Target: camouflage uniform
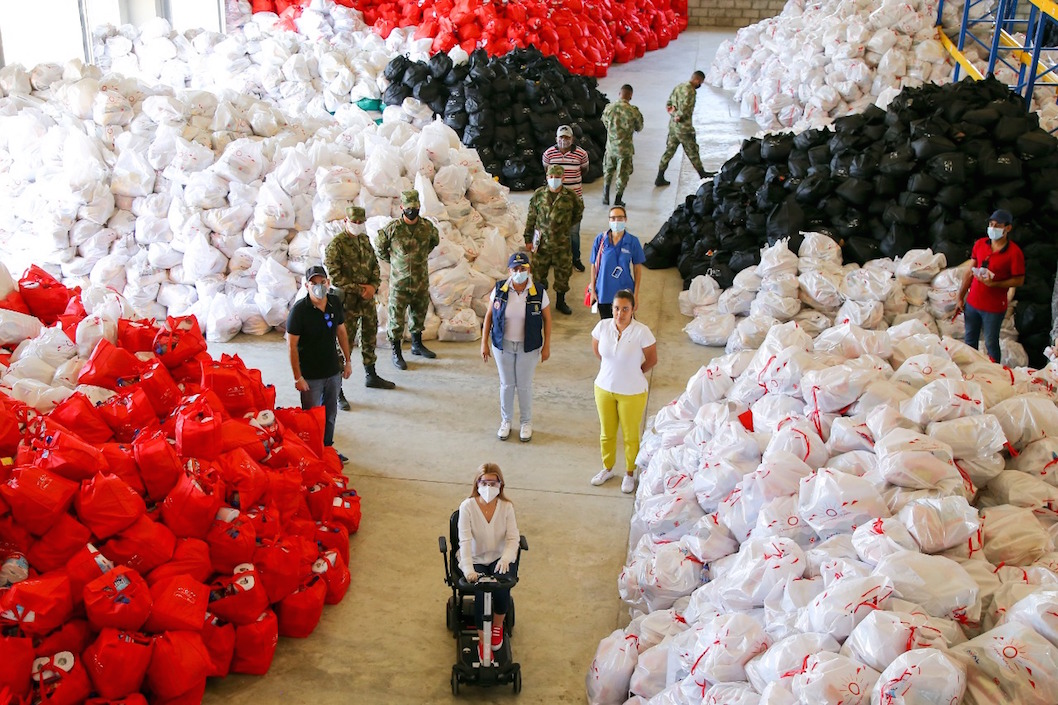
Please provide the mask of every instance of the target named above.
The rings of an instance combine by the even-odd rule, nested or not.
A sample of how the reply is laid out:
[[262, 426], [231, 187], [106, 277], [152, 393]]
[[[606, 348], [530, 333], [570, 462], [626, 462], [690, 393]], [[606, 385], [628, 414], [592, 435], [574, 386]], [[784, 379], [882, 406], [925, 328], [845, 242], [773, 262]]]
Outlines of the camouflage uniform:
[[[361, 294], [361, 285], [368, 284], [377, 290], [381, 283], [379, 264], [367, 234], [353, 234], [343, 230], [326, 248], [324, 263], [333, 287], [338, 289], [344, 305], [346, 329], [351, 342], [359, 328], [362, 359], [365, 368], [376, 363], [375, 343], [378, 329], [377, 312], [373, 298], [365, 299]], [[351, 221], [364, 223], [364, 208], [349, 207], [348, 211]]]
[[[422, 333], [430, 300], [428, 262], [429, 253], [439, 244], [438, 230], [432, 223], [420, 216], [414, 224], [406, 223], [402, 217], [394, 219], [380, 230], [376, 243], [376, 251], [379, 259], [391, 264], [389, 283], [390, 295], [388, 309], [389, 325], [387, 334], [391, 343], [398, 347], [405, 331], [405, 311], [410, 310], [409, 329], [414, 336]], [[418, 208], [419, 200], [417, 191], [404, 191], [401, 196], [402, 206]]]
[[[523, 237], [528, 247], [533, 241], [537, 230], [540, 234], [539, 245], [532, 255], [531, 267], [533, 278], [541, 287], [546, 288], [549, 268], [554, 268], [554, 289], [557, 294], [563, 294], [569, 290], [569, 280], [572, 270], [572, 259], [569, 232], [573, 223], [579, 222], [583, 214], [583, 202], [574, 191], [563, 186], [553, 193], [546, 185], [536, 190], [530, 200], [527, 219]], [[562, 166], [552, 165], [548, 170], [548, 175], [561, 175]]]
[[643, 117], [639, 109], [627, 101], [620, 99], [607, 105], [602, 114], [602, 120], [607, 130], [607, 138], [603, 168], [603, 182], [605, 186], [611, 183], [616, 171], [616, 191], [622, 194], [633, 170], [633, 156], [634, 152], [633, 133], [641, 131], [644, 126]]
[[694, 86], [690, 81], [677, 85], [673, 90], [665, 106], [675, 108], [670, 117], [666, 147], [661, 159], [659, 168], [663, 173], [678, 148], [682, 144], [686, 155], [699, 174], [704, 172], [700, 159], [699, 150], [693, 125], [693, 115], [696, 99], [696, 91]]

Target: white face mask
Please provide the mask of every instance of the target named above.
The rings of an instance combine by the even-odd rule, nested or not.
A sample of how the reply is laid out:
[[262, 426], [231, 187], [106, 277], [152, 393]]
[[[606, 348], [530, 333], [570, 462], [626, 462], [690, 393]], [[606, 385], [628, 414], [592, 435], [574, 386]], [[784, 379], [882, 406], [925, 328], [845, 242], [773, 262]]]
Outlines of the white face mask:
[[626, 221], [610, 221], [609, 225], [611, 230], [616, 233], [623, 233], [626, 228]]
[[987, 227], [987, 233], [989, 238], [994, 241], [1002, 238], [1005, 233], [1005, 229], [1002, 227]]
[[324, 299], [326, 295], [326, 285], [322, 283], [316, 284], [311, 284], [309, 289], [312, 296], [316, 299]]
[[478, 486], [478, 493], [486, 503], [490, 502], [497, 497], [500, 491], [498, 487], [492, 486]]
[[346, 229], [348, 233], [356, 235], [364, 234], [366, 232], [366, 228], [365, 224], [361, 223], [355, 223], [347, 222], [347, 226]]
[[558, 177], [559, 178], [548, 178], [547, 181], [548, 186], [553, 190], [557, 190], [562, 184], [562, 178]]
[[524, 271], [517, 271], [512, 274], [511, 278], [514, 283], [520, 285], [524, 284], [528, 281], [529, 277], [529, 273]]

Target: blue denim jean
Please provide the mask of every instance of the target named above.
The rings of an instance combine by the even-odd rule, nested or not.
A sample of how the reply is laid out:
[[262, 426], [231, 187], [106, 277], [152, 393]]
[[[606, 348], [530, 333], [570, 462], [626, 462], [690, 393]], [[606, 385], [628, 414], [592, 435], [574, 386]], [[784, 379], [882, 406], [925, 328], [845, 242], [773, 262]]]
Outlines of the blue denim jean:
[[981, 311], [967, 303], [964, 310], [964, 342], [977, 351], [981, 334], [983, 328], [987, 352], [994, 362], [1000, 363], [1002, 358], [999, 340], [1000, 328], [1006, 313], [993, 313]]
[[305, 379], [309, 386], [309, 390], [301, 393], [302, 408], [307, 410], [321, 405], [325, 407], [325, 425], [324, 446], [332, 446], [337, 410], [337, 402], [342, 380], [341, 372], [330, 377], [317, 379]]
[[532, 386], [535, 370], [541, 358], [541, 349], [526, 353], [523, 342], [504, 340], [502, 351], [491, 345], [492, 353], [498, 369], [500, 382], [500, 407], [502, 420], [513, 423], [515, 396], [517, 392], [521, 424], [532, 423]]

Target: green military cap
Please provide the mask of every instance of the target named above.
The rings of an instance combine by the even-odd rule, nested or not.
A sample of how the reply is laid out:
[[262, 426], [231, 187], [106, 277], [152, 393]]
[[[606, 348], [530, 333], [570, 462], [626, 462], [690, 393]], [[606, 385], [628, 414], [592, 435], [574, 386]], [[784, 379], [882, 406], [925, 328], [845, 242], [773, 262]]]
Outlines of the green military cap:
[[351, 220], [358, 223], [362, 223], [366, 221], [366, 212], [363, 207], [355, 206], [350, 206], [346, 208], [346, 215]]
[[547, 169], [546, 174], [548, 177], [557, 176], [564, 176], [564, 169], [562, 165], [556, 164], [550, 164]]
[[417, 190], [409, 190], [403, 191], [401, 195], [401, 206], [407, 208], [416, 208], [420, 206], [419, 195]]

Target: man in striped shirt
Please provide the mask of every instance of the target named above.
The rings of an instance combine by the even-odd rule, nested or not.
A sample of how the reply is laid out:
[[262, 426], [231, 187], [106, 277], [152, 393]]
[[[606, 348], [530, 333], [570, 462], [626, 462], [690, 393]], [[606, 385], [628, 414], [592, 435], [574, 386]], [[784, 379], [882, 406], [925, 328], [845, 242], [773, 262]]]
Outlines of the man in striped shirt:
[[[556, 130], [556, 145], [549, 148], [543, 153], [542, 161], [545, 168], [554, 164], [563, 166], [563, 186], [572, 190], [580, 199], [583, 206], [582, 175], [588, 170], [589, 158], [587, 153], [583, 148], [573, 146], [574, 138], [572, 128], [568, 125], [562, 125]], [[581, 219], [577, 218], [572, 224], [569, 236], [572, 251], [573, 267], [579, 272], [584, 272], [585, 268], [581, 260], [580, 249], [580, 231]]]

